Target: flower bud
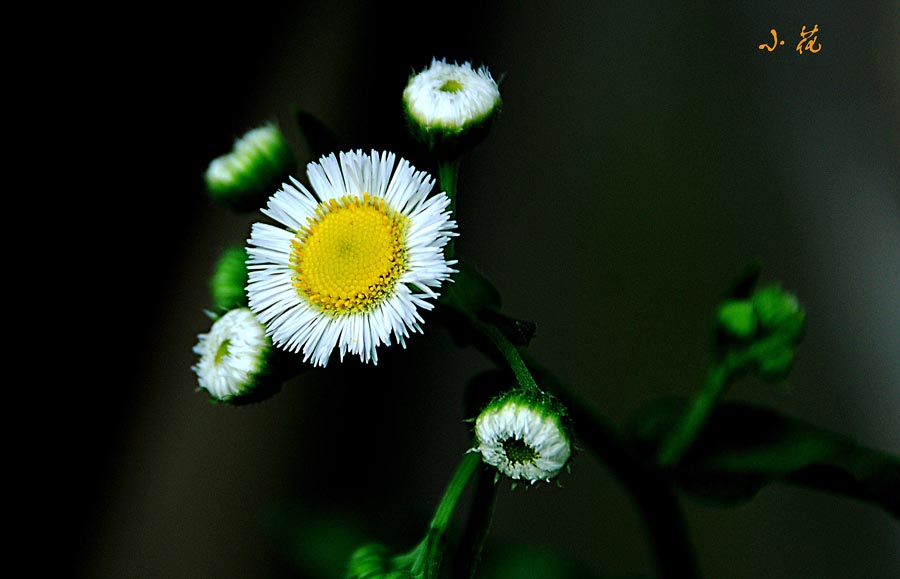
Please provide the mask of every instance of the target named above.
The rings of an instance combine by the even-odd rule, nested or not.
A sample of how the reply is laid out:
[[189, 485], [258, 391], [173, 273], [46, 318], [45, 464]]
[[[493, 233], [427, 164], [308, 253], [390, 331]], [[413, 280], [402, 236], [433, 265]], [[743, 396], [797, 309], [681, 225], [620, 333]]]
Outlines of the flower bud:
[[515, 480], [526, 480], [534, 484], [539, 480], [548, 481], [558, 475], [566, 465], [571, 455], [571, 436], [566, 419], [565, 408], [551, 395], [544, 393], [535, 394], [518, 391], [503, 393], [494, 399], [482, 411], [475, 422], [476, 446], [473, 451], [481, 453], [484, 462], [497, 468], [499, 472]]
[[238, 211], [247, 211], [260, 208], [268, 197], [290, 173], [294, 167], [294, 157], [284, 137], [276, 125], [270, 123], [250, 131], [236, 141], [231, 152], [215, 159], [211, 162], [205, 174], [205, 180], [208, 192], [213, 201]]
[[718, 327], [730, 336], [739, 340], [748, 340], [753, 336], [757, 328], [757, 317], [752, 303], [746, 300], [730, 300], [721, 304], [717, 313], [717, 319]]
[[210, 282], [210, 286], [214, 308], [218, 312], [225, 312], [235, 308], [247, 306], [246, 288], [248, 281], [248, 269], [246, 263], [248, 257], [244, 247], [230, 247], [225, 250], [220, 257]]
[[275, 352], [270, 339], [265, 335], [265, 328], [248, 308], [238, 308], [230, 311], [214, 322], [209, 333], [198, 335], [198, 342], [192, 350], [201, 357], [192, 368], [198, 376], [199, 387], [206, 390], [213, 401], [239, 405], [259, 401], [269, 397], [280, 388], [280, 383], [273, 378], [273, 360]]
[[795, 295], [784, 290], [779, 285], [771, 284], [758, 289], [750, 296], [761, 328], [768, 334], [781, 333], [787, 341], [796, 342], [802, 338], [805, 327], [805, 315]]
[[498, 86], [486, 68], [473, 69], [470, 62], [449, 64], [444, 60], [433, 59], [430, 67], [411, 77], [403, 93], [403, 103], [409, 125], [414, 137], [440, 157], [452, 158], [471, 149], [485, 137], [501, 105], [501, 98]]

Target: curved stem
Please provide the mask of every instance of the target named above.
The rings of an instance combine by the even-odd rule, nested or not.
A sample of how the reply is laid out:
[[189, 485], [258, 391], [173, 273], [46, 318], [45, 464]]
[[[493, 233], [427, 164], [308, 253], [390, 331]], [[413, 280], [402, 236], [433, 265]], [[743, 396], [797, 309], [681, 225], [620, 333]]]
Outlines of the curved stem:
[[576, 433], [598, 460], [605, 464], [620, 481], [631, 497], [643, 520], [648, 539], [652, 545], [659, 577], [663, 579], [693, 579], [700, 576], [689, 534], [671, 482], [653, 465], [645, 461], [632, 450], [617, 429], [608, 420], [592, 411], [589, 407], [571, 393], [570, 389], [546, 369], [529, 359], [529, 364], [541, 378], [543, 384], [565, 404], [570, 414]]
[[523, 358], [523, 353], [494, 325], [478, 320], [473, 320], [474, 327], [489, 339], [502, 354], [523, 389], [539, 389], [530, 368], [537, 370], [545, 387], [558, 397], [568, 409], [577, 434], [601, 461], [617, 476], [631, 496], [642, 517], [655, 557], [660, 579], [696, 579], [699, 574], [694, 552], [672, 484], [655, 465], [647, 463], [632, 450], [615, 427], [603, 418], [595, 414], [569, 392], [567, 388], [552, 374], [529, 358], [528, 364]]
[[497, 486], [496, 475], [492, 470], [482, 469], [479, 475], [467, 525], [459, 545], [453, 577], [457, 579], [474, 579], [492, 520], [497, 497]]
[[660, 578], [700, 578], [699, 571], [682, 512], [672, 484], [667, 480], [654, 477], [650, 472], [648, 477], [644, 478], [643, 483], [631, 488], [631, 493], [642, 516], [655, 556]]
[[711, 365], [708, 369], [703, 385], [688, 411], [683, 416], [670, 435], [666, 438], [657, 455], [657, 461], [660, 466], [667, 467], [676, 464], [701, 432], [716, 404], [726, 390], [731, 373], [729, 364], [722, 362]]
[[754, 362], [785, 346], [785, 337], [777, 334], [754, 343], [741, 350], [735, 350], [710, 365], [700, 390], [687, 411], [679, 420], [675, 427], [663, 442], [657, 455], [657, 463], [664, 467], [675, 466], [701, 433], [717, 403], [732, 382], [743, 373], [747, 372]]
[[[455, 219], [456, 215], [456, 198], [458, 177], [460, 162], [460, 158], [458, 157], [451, 160], [442, 160], [438, 162], [438, 175], [439, 185], [442, 191], [444, 191], [450, 200], [450, 209], [451, 217]], [[454, 246], [454, 239], [450, 238], [445, 248], [445, 255], [446, 259], [452, 259], [455, 253]]]
[[481, 321], [474, 322], [476, 328], [492, 342], [504, 357], [515, 376], [518, 384], [524, 390], [534, 392], [539, 392], [540, 390], [518, 349], [495, 325]]
[[445, 534], [453, 513], [465, 488], [481, 463], [481, 455], [474, 453], [467, 453], [456, 470], [438, 506], [425, 538], [418, 548], [418, 556], [410, 571], [415, 575], [420, 575], [426, 579], [435, 579], [439, 574], [443, 552], [446, 546]]

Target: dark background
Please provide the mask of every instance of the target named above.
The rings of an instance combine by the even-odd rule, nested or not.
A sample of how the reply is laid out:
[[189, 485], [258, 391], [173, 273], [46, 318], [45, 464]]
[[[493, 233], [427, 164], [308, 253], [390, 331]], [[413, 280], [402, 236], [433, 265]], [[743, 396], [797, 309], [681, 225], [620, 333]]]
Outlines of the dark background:
[[[294, 103], [322, 117], [354, 148], [390, 149], [433, 171], [406, 136], [399, 100], [408, 75], [435, 56], [486, 64], [501, 83], [505, 109], [488, 140], [463, 163], [460, 183], [458, 252], [489, 276], [503, 292], [507, 312], [538, 323], [532, 350], [604, 414], [619, 423], [656, 395], [689, 394], [704, 372], [709, 317], [720, 293], [745, 263], [760, 258], [767, 278], [780, 280], [799, 295], [809, 315], [808, 333], [787, 388], [745, 380], [728, 397], [764, 403], [900, 455], [900, 163], [900, 5], [894, 2], [640, 3], [494, 3], [445, 5], [437, 16], [360, 3], [328, 2], [274, 8], [262, 5], [190, 16], [174, 10], [153, 11], [78, 35], [55, 64], [80, 72], [60, 98], [90, 144], [79, 172], [69, 175], [97, 206], [95, 214], [77, 226], [83, 238], [78, 271], [61, 270], [81, 304], [78, 324], [108, 332], [110, 338], [83, 351], [81, 333], [57, 365], [69, 376], [90, 376], [88, 390], [66, 389], [53, 395], [64, 415], [51, 466], [64, 477], [49, 502], [67, 505], [53, 532], [67, 538], [61, 559], [73, 561], [76, 574], [92, 577], [300, 577], [267, 528], [273, 506], [283, 500], [321, 510], [336, 507], [365, 517], [377, 540], [395, 526], [404, 541], [419, 534], [468, 441], [461, 404], [465, 381], [490, 364], [475, 352], [456, 348], [444, 329], [432, 324], [407, 350], [387, 349], [378, 368], [349, 363], [302, 376], [265, 404], [240, 409], [212, 406], [196, 388], [191, 348], [207, 327], [208, 277], [217, 254], [228, 244], [242, 244], [258, 215], [238, 216], [207, 203], [200, 178], [209, 160], [227, 150], [236, 136], [266, 120], [276, 120], [309, 161], [290, 114]], [[685, 502], [702, 569], [707, 577], [894, 577], [900, 574], [900, 526], [872, 505], [776, 485], [764, 490], [752, 504], [728, 510]], [[585, 452], [559, 487], [500, 493], [492, 537], [549, 547], [608, 573], [650, 572], [651, 564], [638, 519], [617, 482]], [[820, 54], [794, 52], [802, 26], [819, 25]], [[772, 27], [786, 43], [771, 54], [757, 49]], [[64, 203], [80, 204], [83, 194], [66, 193]]]

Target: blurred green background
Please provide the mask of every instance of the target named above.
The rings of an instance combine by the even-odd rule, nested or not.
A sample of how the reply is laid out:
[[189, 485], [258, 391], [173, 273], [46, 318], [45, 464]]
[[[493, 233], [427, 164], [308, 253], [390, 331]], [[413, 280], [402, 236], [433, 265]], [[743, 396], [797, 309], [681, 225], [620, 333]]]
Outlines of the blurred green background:
[[[491, 278], [504, 295], [506, 312], [538, 323], [532, 350], [601, 412], [619, 423], [657, 395], [689, 395], [705, 369], [710, 315], [719, 296], [745, 264], [759, 258], [765, 274], [798, 294], [808, 312], [808, 331], [787, 389], [745, 380], [728, 397], [761, 403], [854, 437], [864, 444], [900, 455], [900, 2], [641, 2], [510, 2], [445, 4], [422, 13], [374, 4], [337, 2], [263, 6], [197, 16], [159, 10], [92, 42], [99, 54], [125, 55], [127, 68], [111, 67], [104, 82], [116, 87], [94, 103], [121, 155], [138, 160], [100, 187], [128, 187], [138, 203], [106, 233], [125, 236], [140, 264], [138, 288], [109, 298], [142, 333], [106, 347], [119, 364], [98, 381], [98, 401], [61, 445], [81, 453], [71, 475], [77, 501], [69, 517], [77, 574], [92, 577], [306, 577], [273, 534], [273, 505], [328, 520], [330, 508], [359, 516], [363, 532], [403, 550], [419, 535], [469, 440], [461, 406], [466, 379], [491, 365], [474, 351], [457, 349], [444, 329], [432, 324], [405, 351], [391, 347], [376, 368], [352, 362], [305, 374], [267, 403], [239, 409], [209, 405], [190, 370], [196, 334], [207, 330], [208, 276], [223, 247], [242, 243], [258, 215], [236, 215], [206, 203], [200, 177], [210, 159], [228, 150], [234, 138], [265, 120], [277, 120], [306, 161], [311, 161], [290, 116], [294, 103], [321, 117], [354, 148], [390, 149], [433, 171], [405, 134], [399, 97], [409, 75], [435, 56], [487, 65], [500, 82], [505, 107], [489, 138], [462, 164], [457, 252]], [[709, 578], [900, 577], [900, 524], [872, 505], [776, 485], [734, 510], [684, 503], [703, 572]], [[556, 487], [500, 492], [492, 535], [497, 541], [547, 547], [605, 574], [649, 573], [653, 569], [639, 520], [619, 484], [585, 452]], [[818, 24], [818, 54], [794, 52], [801, 28]], [[758, 50], [773, 27], [785, 44], [771, 53]]]

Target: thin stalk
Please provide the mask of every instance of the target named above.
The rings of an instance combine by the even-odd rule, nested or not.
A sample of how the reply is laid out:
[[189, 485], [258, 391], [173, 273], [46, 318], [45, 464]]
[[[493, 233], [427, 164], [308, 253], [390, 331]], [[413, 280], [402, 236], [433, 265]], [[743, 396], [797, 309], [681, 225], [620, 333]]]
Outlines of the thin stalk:
[[460, 542], [453, 575], [455, 579], [474, 579], [481, 560], [481, 556], [492, 520], [497, 497], [496, 473], [492, 470], [482, 469], [479, 475], [467, 525]]
[[466, 453], [456, 470], [438, 506], [425, 538], [420, 546], [418, 556], [411, 569], [412, 575], [421, 575], [426, 579], [436, 579], [439, 574], [443, 553], [446, 546], [445, 534], [453, 513], [465, 488], [481, 463], [481, 455], [474, 453]]
[[743, 374], [749, 371], [753, 364], [772, 352], [785, 347], [785, 337], [777, 334], [754, 343], [741, 350], [735, 350], [710, 365], [700, 389], [686, 413], [682, 415], [672, 432], [663, 442], [657, 455], [657, 462], [660, 466], [669, 467], [676, 465], [701, 433], [714, 409], [730, 384]]
[[651, 544], [659, 579], [696, 579], [700, 576], [689, 534], [671, 482], [652, 464], [645, 461], [633, 451], [615, 426], [604, 417], [597, 414], [571, 393], [571, 389], [529, 357], [528, 364], [541, 379], [546, 388], [559, 398], [568, 409], [577, 436], [599, 461], [605, 464], [618, 479], [629, 494], [643, 521], [647, 538]]
[[700, 434], [716, 404], [724, 393], [730, 381], [731, 371], [730, 365], [724, 361], [713, 364], [709, 367], [701, 389], [687, 412], [680, 420], [672, 434], [666, 438], [657, 455], [657, 461], [660, 466], [667, 467], [675, 465]]
[[[439, 185], [442, 191], [446, 193], [450, 201], [449, 207], [452, 218], [456, 219], [456, 205], [458, 176], [460, 163], [460, 158], [457, 157], [451, 160], [442, 160], [438, 162], [438, 175]], [[454, 242], [454, 238], [450, 238], [445, 248], [445, 259], [453, 259], [455, 253]]]
[[475, 327], [493, 343], [506, 360], [510, 368], [514, 374], [520, 387], [527, 391], [536, 392], [540, 392], [540, 389], [523, 359], [518, 349], [495, 325], [480, 321], [475, 321]]

